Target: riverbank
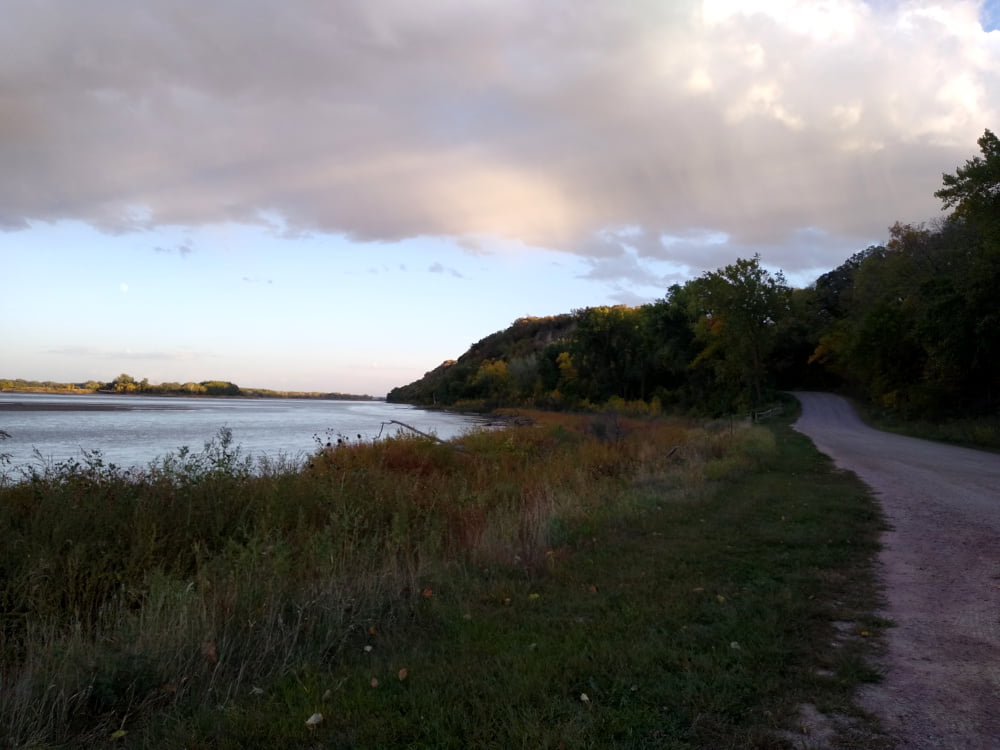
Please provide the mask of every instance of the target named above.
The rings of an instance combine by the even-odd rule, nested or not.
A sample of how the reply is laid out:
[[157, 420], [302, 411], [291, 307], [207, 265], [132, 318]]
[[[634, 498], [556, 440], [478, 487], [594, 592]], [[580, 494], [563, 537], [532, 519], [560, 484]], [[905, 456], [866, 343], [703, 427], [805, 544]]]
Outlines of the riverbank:
[[29, 742], [101, 747], [116, 738], [134, 747], [471, 746], [736, 747], [777, 746], [784, 731], [800, 738], [812, 706], [854, 718], [846, 731], [875, 736], [851, 701], [855, 687], [875, 676], [863, 665], [882, 624], [870, 615], [875, 598], [870, 565], [880, 521], [871, 497], [785, 426], [711, 425], [615, 417], [612, 431], [601, 417], [542, 414], [534, 426], [485, 431], [462, 438], [463, 450], [421, 438], [359, 443], [324, 453], [305, 471], [248, 476], [229, 445], [193, 462], [178, 461], [135, 482], [105, 468], [88, 468], [27, 487], [0, 488], [0, 525], [11, 530], [1, 550], [5, 684], [0, 697], [0, 745], [19, 747]]
[[350, 394], [335, 392], [311, 392], [283, 391], [261, 388], [243, 388], [229, 381], [211, 381], [152, 384], [145, 380], [137, 381], [130, 376], [124, 374], [110, 382], [88, 381], [84, 383], [59, 383], [51, 381], [32, 381], [21, 379], [0, 378], [0, 394], [37, 394], [74, 396], [81, 395], [148, 396], [235, 398], [270, 398], [316, 400], [381, 401], [385, 398], [366, 395]]
[[119, 411], [166, 409], [184, 409], [189, 408], [182, 405], [147, 405], [137, 406], [122, 404], [106, 404], [84, 403], [22, 402], [4, 401], [0, 396], [0, 412], [7, 411]]

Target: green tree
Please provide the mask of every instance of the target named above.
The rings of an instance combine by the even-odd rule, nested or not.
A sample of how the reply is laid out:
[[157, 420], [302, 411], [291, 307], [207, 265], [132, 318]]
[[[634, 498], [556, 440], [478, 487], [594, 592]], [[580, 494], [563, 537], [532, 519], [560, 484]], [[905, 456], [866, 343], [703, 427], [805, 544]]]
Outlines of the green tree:
[[944, 187], [933, 194], [942, 200], [944, 209], [954, 208], [954, 216], [983, 223], [995, 234], [1000, 218], [1000, 141], [994, 133], [987, 129], [977, 142], [982, 156], [976, 156], [957, 168], [955, 174], [943, 174]]
[[587, 308], [577, 311], [578, 322], [572, 336], [569, 351], [584, 397], [596, 402], [603, 402], [615, 395], [627, 399], [644, 397], [643, 364], [644, 358], [640, 311], [623, 305]]
[[111, 389], [119, 393], [130, 393], [136, 391], [138, 387], [138, 384], [133, 377], [125, 373], [122, 373], [111, 382]]
[[498, 404], [505, 401], [511, 394], [512, 382], [506, 361], [498, 359], [494, 360], [483, 360], [471, 384], [479, 389], [482, 395], [494, 403]]
[[239, 387], [234, 383], [227, 381], [219, 381], [202, 381], [200, 384], [206, 394], [214, 396], [238, 396], [242, 393]]
[[692, 364], [709, 366], [714, 369], [722, 386], [727, 390], [731, 406], [755, 406], [763, 401], [769, 355], [774, 347], [776, 324], [787, 315], [790, 291], [781, 272], [773, 274], [761, 266], [759, 254], [750, 259], [738, 259], [735, 263], [713, 272], [709, 272], [696, 280], [694, 302], [697, 307], [696, 335], [703, 347]]

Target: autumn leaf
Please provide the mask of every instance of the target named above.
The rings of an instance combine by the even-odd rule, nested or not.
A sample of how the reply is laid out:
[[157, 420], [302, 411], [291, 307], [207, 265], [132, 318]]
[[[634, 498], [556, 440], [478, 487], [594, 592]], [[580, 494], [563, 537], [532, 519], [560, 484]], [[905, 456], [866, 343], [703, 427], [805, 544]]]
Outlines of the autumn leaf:
[[401, 668], [398, 673], [398, 680], [402, 681], [406, 680], [408, 675], [408, 670], [405, 668]]
[[370, 684], [372, 688], [377, 688], [379, 685], [379, 681], [376, 677], [372, 677], [370, 681]]
[[324, 718], [322, 714], [317, 712], [310, 716], [305, 722], [306, 726], [314, 730], [316, 726], [323, 722]]

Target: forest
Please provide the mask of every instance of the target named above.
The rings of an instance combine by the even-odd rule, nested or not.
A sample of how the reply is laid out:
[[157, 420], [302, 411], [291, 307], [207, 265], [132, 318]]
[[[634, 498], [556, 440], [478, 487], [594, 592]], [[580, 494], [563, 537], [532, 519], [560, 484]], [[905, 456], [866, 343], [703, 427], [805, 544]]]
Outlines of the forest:
[[892, 224], [887, 243], [864, 248], [805, 288], [790, 288], [781, 272], [767, 271], [757, 254], [668, 289], [662, 300], [636, 307], [618, 305], [587, 308], [546, 318], [524, 318], [476, 343], [457, 360], [446, 362], [415, 382], [390, 391], [387, 400], [417, 404], [490, 408], [528, 405], [560, 409], [627, 404], [639, 410], [721, 415], [750, 411], [768, 403], [778, 389], [817, 388], [841, 390], [905, 419], [997, 415], [1000, 390], [1000, 140], [988, 129], [978, 141], [980, 153], [944, 177], [936, 194], [946, 215], [927, 224]]

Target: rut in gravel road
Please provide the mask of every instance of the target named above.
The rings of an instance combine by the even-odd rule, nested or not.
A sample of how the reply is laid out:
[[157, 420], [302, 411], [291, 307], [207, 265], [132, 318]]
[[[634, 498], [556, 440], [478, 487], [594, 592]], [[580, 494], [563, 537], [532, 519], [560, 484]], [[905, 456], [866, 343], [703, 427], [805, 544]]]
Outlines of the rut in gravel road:
[[875, 491], [891, 528], [883, 537], [879, 565], [887, 603], [884, 615], [896, 623], [888, 631], [884, 682], [861, 691], [860, 705], [882, 718], [885, 727], [904, 749], [1000, 749], [1000, 455], [939, 444], [878, 431], [864, 425], [847, 401], [830, 393], [795, 393], [802, 406], [802, 415], [793, 427], [806, 435], [841, 468], [854, 472]]

